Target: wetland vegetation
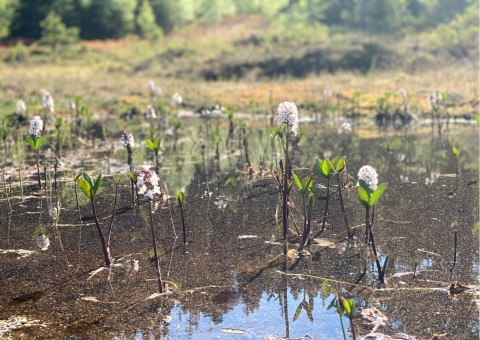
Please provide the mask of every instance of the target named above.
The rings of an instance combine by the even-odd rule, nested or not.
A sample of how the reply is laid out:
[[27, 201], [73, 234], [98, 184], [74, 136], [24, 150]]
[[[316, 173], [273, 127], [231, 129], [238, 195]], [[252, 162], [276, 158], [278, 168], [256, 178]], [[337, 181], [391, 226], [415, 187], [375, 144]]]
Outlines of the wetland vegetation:
[[[142, 26], [105, 41], [72, 40], [46, 34], [14, 43], [7, 38], [0, 50], [0, 148], [0, 338], [132, 338], [407, 339], [476, 339], [479, 335], [479, 199], [478, 30], [471, 27], [471, 18], [479, 4], [465, 0], [456, 12], [439, 1], [407, 26], [413, 31], [395, 26], [381, 37], [373, 26], [344, 18], [341, 25], [334, 25], [324, 18], [312, 26], [286, 32], [274, 21], [306, 22], [304, 4], [319, 5], [314, 1], [287, 2], [267, 13], [264, 5], [246, 13], [225, 13], [210, 21], [177, 19], [175, 27], [159, 19], [156, 1], [139, 1], [135, 19], [152, 3], [159, 27]], [[66, 36], [92, 40], [92, 32], [83, 22]], [[440, 8], [453, 16], [439, 26], [426, 20]], [[50, 2], [68, 25], [73, 18], [59, 6], [63, 1]], [[6, 1], [18, 11], [27, 11], [28, 1]], [[8, 33], [13, 38], [27, 28], [17, 22]], [[93, 16], [94, 9], [76, 2], [64, 2], [81, 7]], [[448, 32], [457, 40], [437, 41]], [[397, 31], [399, 44], [391, 45]]]

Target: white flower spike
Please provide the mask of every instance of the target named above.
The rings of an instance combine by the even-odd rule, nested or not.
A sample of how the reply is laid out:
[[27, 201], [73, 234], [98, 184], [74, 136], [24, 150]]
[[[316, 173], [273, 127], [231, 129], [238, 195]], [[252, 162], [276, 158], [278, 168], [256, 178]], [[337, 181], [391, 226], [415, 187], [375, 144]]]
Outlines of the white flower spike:
[[281, 126], [285, 123], [287, 127], [292, 133], [292, 134], [296, 136], [298, 131], [298, 125], [299, 121], [297, 108], [294, 102], [285, 101], [280, 103], [278, 107], [278, 112], [277, 121], [279, 126]]
[[372, 192], [377, 188], [378, 184], [378, 175], [375, 169], [369, 165], [364, 165], [366, 166], [361, 167], [358, 173], [358, 177], [359, 181], [361, 179], [365, 181], [369, 187]]

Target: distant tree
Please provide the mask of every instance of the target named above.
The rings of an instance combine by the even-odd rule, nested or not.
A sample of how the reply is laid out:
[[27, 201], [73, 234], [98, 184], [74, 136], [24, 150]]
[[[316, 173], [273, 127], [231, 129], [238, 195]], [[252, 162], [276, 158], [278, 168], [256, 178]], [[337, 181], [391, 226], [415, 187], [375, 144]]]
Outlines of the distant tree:
[[82, 10], [79, 14], [81, 18], [80, 26], [82, 38], [89, 39], [97, 39], [120, 38], [128, 34], [133, 33], [135, 21], [134, 10], [135, 12], [136, 2], [132, 0], [84, 0], [84, 6], [82, 6]]
[[201, 22], [206, 23], [212, 24], [218, 22], [222, 17], [235, 14], [235, 6], [231, 0], [199, 0], [199, 6], [197, 9], [197, 17]]
[[[186, 10], [185, 6], [185, 1], [177, 0], [151, 0], [151, 4], [155, 15], [157, 24], [162, 28], [163, 32], [168, 33], [172, 31], [176, 28], [182, 26], [191, 19], [193, 19], [193, 15], [189, 16]], [[190, 10], [192, 8], [187, 8]]]
[[407, 0], [354, 0], [354, 27], [373, 34], [380, 33], [393, 33], [398, 31], [403, 28], [408, 17]]
[[19, 0], [0, 0], [0, 39], [7, 37], [10, 33], [10, 27], [13, 20], [15, 12], [19, 5]]
[[154, 39], [161, 35], [161, 28], [156, 24], [155, 15], [151, 6], [148, 0], [141, 0], [139, 4], [138, 12], [136, 18], [136, 28], [137, 34], [143, 38]]
[[55, 11], [51, 11], [40, 24], [41, 30], [42, 28], [40, 43], [52, 46], [53, 47], [60, 44], [69, 44], [78, 41], [79, 37], [79, 29], [76, 27], [66, 27], [61, 18]]
[[40, 22], [46, 17], [53, 3], [53, 0], [37, 1], [39, 0], [20, 0], [19, 5], [16, 9], [13, 20], [11, 24], [10, 37], [18, 37], [34, 39], [39, 39], [41, 34]]

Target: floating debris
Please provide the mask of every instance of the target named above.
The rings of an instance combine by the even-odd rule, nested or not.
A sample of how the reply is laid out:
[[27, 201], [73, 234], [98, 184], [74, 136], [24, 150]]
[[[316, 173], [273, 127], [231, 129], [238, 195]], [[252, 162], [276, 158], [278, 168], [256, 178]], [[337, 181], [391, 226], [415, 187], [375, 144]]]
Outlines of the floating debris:
[[222, 328], [222, 332], [232, 334], [244, 334], [245, 332], [244, 330], [240, 329], [224, 328]]
[[19, 259], [21, 258], [25, 258], [32, 255], [32, 254], [36, 252], [32, 251], [23, 249], [0, 249], [0, 254], [14, 254], [19, 255]]
[[46, 327], [46, 325], [41, 323], [40, 324], [40, 320], [28, 320], [26, 317], [22, 316], [13, 316], [5, 320], [0, 320], [0, 338], [2, 338], [8, 333], [12, 331], [20, 329], [26, 327], [36, 326], [41, 327]]
[[457, 281], [453, 281], [448, 289], [450, 294], [455, 295], [453, 294], [458, 294], [470, 289], [470, 288], [461, 284]]
[[314, 244], [321, 247], [335, 249], [336, 247], [335, 243], [326, 239], [322, 238], [314, 238], [313, 241]]
[[258, 238], [258, 235], [242, 235], [238, 236], [238, 239], [253, 239]]

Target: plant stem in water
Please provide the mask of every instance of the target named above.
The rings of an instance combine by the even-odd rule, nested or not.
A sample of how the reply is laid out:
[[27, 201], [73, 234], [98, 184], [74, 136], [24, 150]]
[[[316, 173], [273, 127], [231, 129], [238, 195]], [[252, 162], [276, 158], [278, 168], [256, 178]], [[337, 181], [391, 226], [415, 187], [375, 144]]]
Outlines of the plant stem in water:
[[163, 288], [161, 274], [159, 261], [157, 252], [156, 241], [154, 226], [153, 214], [152, 209], [152, 202], [153, 201], [149, 200], [149, 211], [150, 223], [152, 238], [153, 248], [155, 260], [157, 276], [157, 278], [159, 293], [163, 293]]
[[105, 266], [109, 267], [111, 263], [110, 251], [109, 246], [106, 241], [103, 233], [100, 226], [96, 212], [95, 208], [94, 199], [92, 198], [90, 199], [91, 203], [92, 209], [94, 216], [95, 222], [100, 239], [101, 240], [102, 248], [104, 254]]

